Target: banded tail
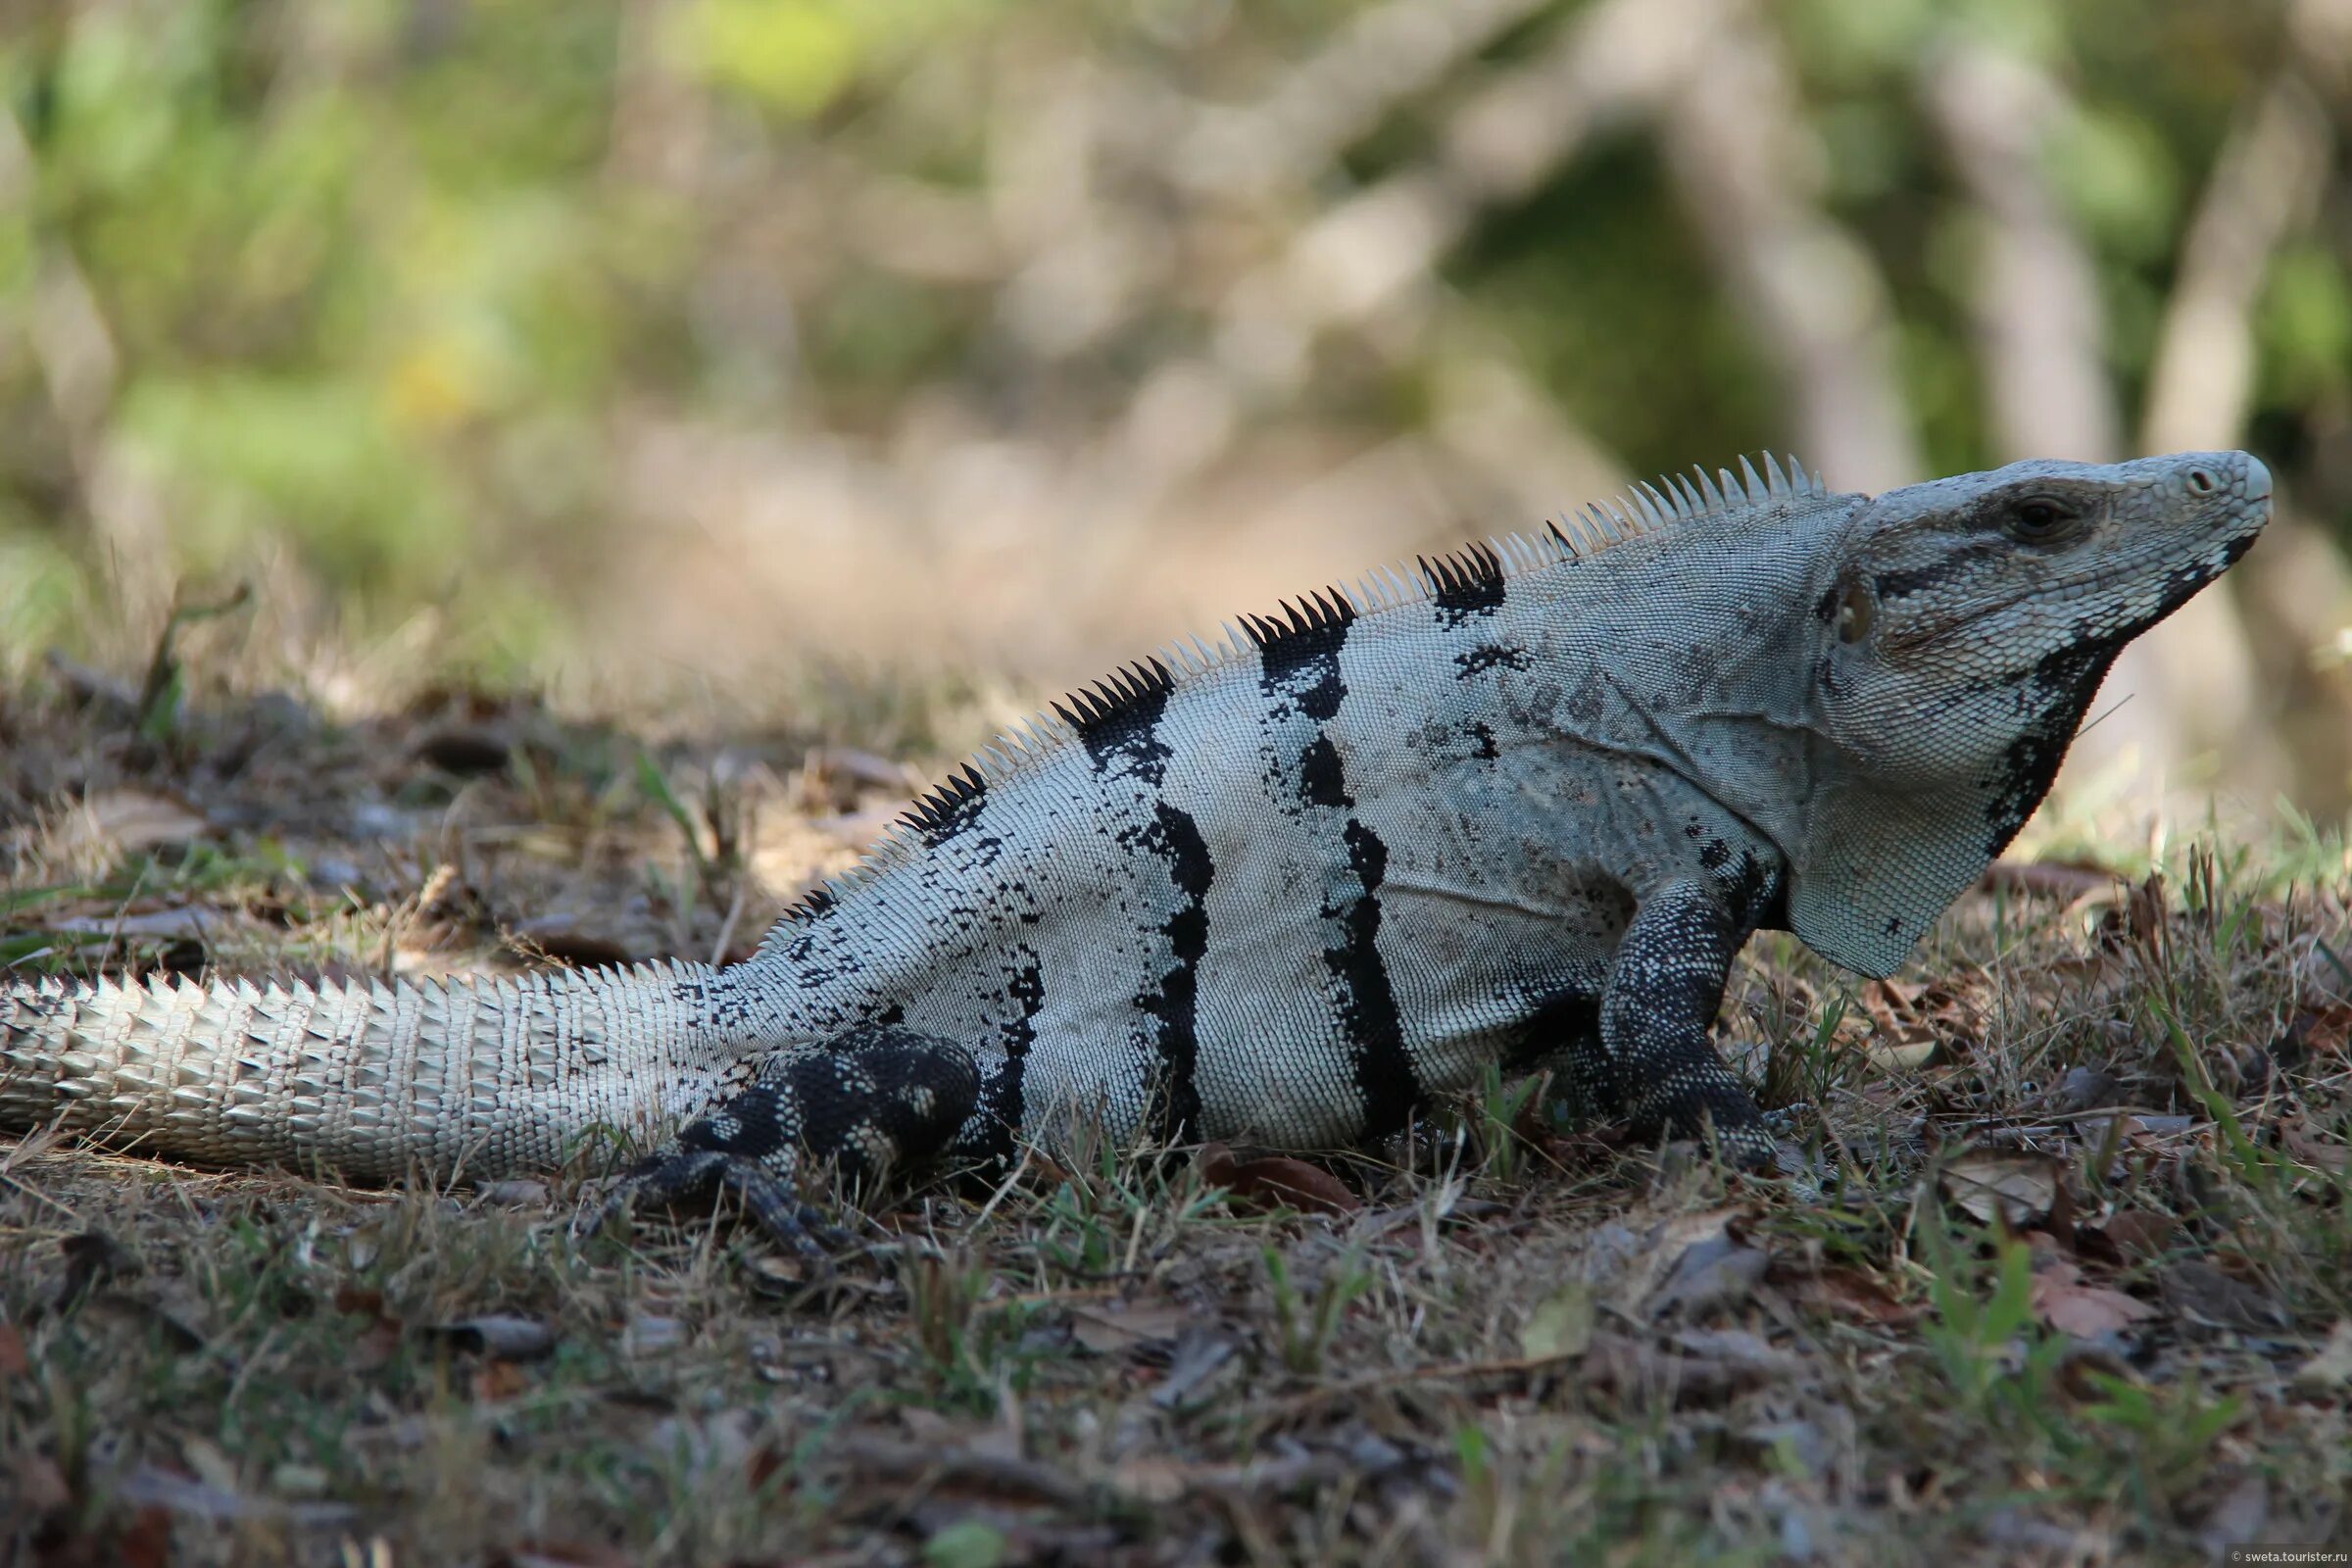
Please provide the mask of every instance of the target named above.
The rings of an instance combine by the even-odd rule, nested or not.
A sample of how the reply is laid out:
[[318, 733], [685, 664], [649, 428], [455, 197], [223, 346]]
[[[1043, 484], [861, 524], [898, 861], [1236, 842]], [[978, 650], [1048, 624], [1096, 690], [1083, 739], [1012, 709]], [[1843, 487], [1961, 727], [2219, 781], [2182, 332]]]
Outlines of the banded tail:
[[248, 982], [44, 982], [13, 985], [0, 997], [0, 1132], [60, 1124], [112, 1146], [212, 1165], [272, 1164], [378, 1183], [412, 1175], [487, 1179], [559, 1165], [595, 1127], [613, 1126], [639, 1134], [699, 1111], [720, 1092], [727, 1052], [695, 998], [712, 970], [665, 961], [622, 970], [543, 973], [487, 980], [256, 986]]

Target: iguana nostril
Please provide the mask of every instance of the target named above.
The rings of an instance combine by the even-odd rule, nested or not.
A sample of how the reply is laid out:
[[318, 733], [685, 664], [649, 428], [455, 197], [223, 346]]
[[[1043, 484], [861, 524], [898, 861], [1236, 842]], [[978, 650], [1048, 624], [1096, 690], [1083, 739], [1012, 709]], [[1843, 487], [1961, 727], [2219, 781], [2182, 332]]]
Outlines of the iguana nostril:
[[2207, 469], [2200, 467], [2189, 470], [2187, 482], [2193, 492], [2201, 495], [2212, 493], [2216, 488], [2216, 481], [2212, 473]]

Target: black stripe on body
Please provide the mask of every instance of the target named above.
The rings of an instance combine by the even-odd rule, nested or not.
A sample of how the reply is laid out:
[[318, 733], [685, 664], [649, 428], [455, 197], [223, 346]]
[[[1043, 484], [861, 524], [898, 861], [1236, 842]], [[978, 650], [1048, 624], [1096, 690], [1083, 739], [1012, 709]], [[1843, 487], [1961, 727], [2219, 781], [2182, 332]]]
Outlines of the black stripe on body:
[[1298, 777], [1300, 800], [1308, 806], [1344, 809], [1353, 806], [1353, 801], [1347, 791], [1343, 764], [1336, 748], [1327, 734], [1319, 734], [1300, 753]]
[[1383, 916], [1379, 894], [1388, 866], [1388, 848], [1372, 829], [1350, 816], [1344, 831], [1350, 866], [1363, 891], [1341, 906], [1324, 908], [1321, 913], [1336, 922], [1345, 941], [1324, 953], [1324, 960], [1341, 986], [1339, 1016], [1351, 1050], [1354, 1077], [1363, 1104], [1363, 1136], [1379, 1137], [1404, 1128], [1423, 1096], [1406, 1045], [1396, 998], [1377, 941]]
[[1254, 616], [1246, 618], [1245, 628], [1261, 655], [1261, 690], [1270, 700], [1267, 716], [1277, 722], [1296, 711], [1321, 724], [1336, 716], [1347, 690], [1340, 668], [1340, 654], [1355, 616], [1346, 598], [1335, 594], [1330, 598], [1318, 593], [1299, 606], [1284, 605], [1289, 623]]
[[[1178, 902], [1159, 931], [1168, 943], [1172, 962], [1133, 1003], [1145, 1046], [1158, 1056], [1150, 1124], [1156, 1135], [1171, 1143], [1199, 1125], [1200, 1105], [1197, 1081], [1199, 967], [1207, 946], [1206, 897], [1215, 869], [1206, 842], [1194, 817], [1168, 804], [1160, 794], [1172, 750], [1159, 732], [1174, 682], [1166, 666], [1155, 659], [1073, 697], [1055, 710], [1079, 734], [1099, 781], [1122, 778], [1148, 792], [1137, 806], [1149, 805], [1150, 821], [1118, 831], [1115, 839], [1128, 854], [1163, 862]], [[1017, 1063], [1008, 1067], [1017, 1097]]]
[[1008, 973], [1004, 995], [1018, 1009], [1000, 1032], [1004, 1057], [1001, 1070], [983, 1085], [975, 1111], [957, 1138], [956, 1153], [988, 1161], [1010, 1161], [1024, 1114], [1023, 1090], [1025, 1059], [1035, 1040], [1035, 1021], [1044, 1006], [1045, 989], [1042, 968], [1036, 952], [1024, 946], [1012, 952], [1018, 965]]
[[1174, 1142], [1200, 1127], [1198, 1010], [1200, 965], [1206, 951], [1209, 924], [1205, 902], [1215, 873], [1211, 853], [1195, 818], [1163, 801], [1156, 805], [1153, 824], [1138, 837], [1138, 846], [1166, 861], [1172, 883], [1184, 901], [1159, 929], [1168, 941], [1174, 963], [1159, 978], [1158, 989], [1136, 998], [1137, 1011], [1155, 1022], [1153, 1043], [1161, 1062], [1152, 1114], [1152, 1129], [1163, 1141]]
[[[1405, 1127], [1421, 1098], [1393, 989], [1377, 941], [1382, 915], [1379, 895], [1388, 862], [1388, 849], [1373, 831], [1349, 813], [1332, 850], [1344, 845], [1358, 890], [1319, 908], [1338, 940], [1322, 956], [1336, 983], [1335, 1019], [1348, 1046], [1363, 1109], [1362, 1133], [1375, 1137]], [[1279, 736], [1301, 717], [1316, 728], [1297, 754], [1296, 798], [1299, 809], [1321, 813], [1352, 812], [1355, 801], [1347, 784], [1343, 757], [1326, 728], [1348, 695], [1340, 661], [1354, 617], [1343, 598], [1334, 603], [1317, 595], [1304, 610], [1288, 607], [1292, 623], [1251, 622], [1261, 655], [1261, 689], [1268, 700], [1265, 720]], [[1448, 563], [1443, 574], [1425, 562], [1434, 585], [1456, 592], [1464, 616], [1471, 601], [1484, 597], [1481, 574]], [[1287, 768], [1270, 775], [1269, 783], [1284, 784]], [[1294, 809], [1278, 793], [1276, 807]]]

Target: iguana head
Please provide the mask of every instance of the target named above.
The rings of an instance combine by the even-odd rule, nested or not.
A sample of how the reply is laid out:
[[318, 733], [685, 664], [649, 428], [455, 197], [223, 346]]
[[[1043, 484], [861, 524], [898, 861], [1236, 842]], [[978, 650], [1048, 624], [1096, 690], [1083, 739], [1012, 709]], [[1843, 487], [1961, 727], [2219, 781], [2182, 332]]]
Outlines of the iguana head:
[[1815, 792], [1791, 896], [1791, 923], [1818, 952], [1865, 972], [1887, 973], [1929, 923], [2012, 838], [2041, 799], [2116, 653], [2226, 570], [2250, 547], [2270, 516], [2271, 478], [2265, 466], [2245, 452], [2179, 454], [2103, 466], [2038, 461], [1893, 491], [1859, 504], [1849, 515], [1833, 576], [1815, 606], [1814, 710], [1822, 745], [1813, 769]]

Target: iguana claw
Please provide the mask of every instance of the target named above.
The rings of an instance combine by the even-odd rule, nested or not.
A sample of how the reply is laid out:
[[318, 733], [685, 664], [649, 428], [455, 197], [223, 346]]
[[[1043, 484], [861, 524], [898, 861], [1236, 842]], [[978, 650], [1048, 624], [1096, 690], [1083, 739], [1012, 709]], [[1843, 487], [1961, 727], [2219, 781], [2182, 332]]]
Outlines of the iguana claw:
[[677, 1203], [732, 1190], [741, 1200], [749, 1213], [773, 1240], [815, 1261], [830, 1261], [831, 1254], [849, 1246], [855, 1238], [799, 1196], [796, 1186], [757, 1158], [728, 1151], [675, 1147], [641, 1161], [625, 1173], [585, 1230], [593, 1233], [624, 1208], [641, 1202]]

